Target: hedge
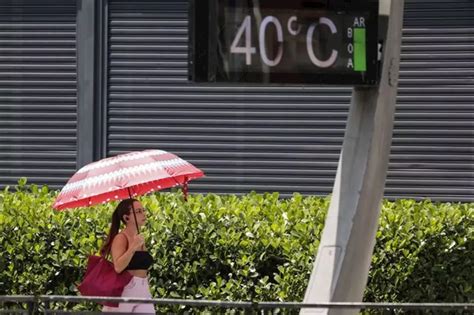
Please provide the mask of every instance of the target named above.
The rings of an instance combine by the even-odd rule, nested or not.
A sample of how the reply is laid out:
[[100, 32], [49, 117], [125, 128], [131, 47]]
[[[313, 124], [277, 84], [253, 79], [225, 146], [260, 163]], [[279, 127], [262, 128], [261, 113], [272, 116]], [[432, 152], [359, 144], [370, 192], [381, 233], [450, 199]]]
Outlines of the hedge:
[[[329, 203], [329, 198], [306, 197], [296, 194], [284, 200], [276, 193], [257, 194], [253, 193], [238, 197], [234, 195], [192, 194], [186, 203], [179, 192], [161, 193], [141, 197], [142, 202], [148, 211], [148, 223], [143, 232], [155, 261], [150, 272], [150, 283], [153, 296], [163, 298], [272, 301], [301, 301], [308, 281]], [[370, 302], [473, 302], [474, 267], [474, 203], [438, 203], [425, 201], [403, 200], [390, 201], [384, 200], [369, 278], [364, 300]], [[0, 295], [39, 294], [77, 295], [75, 284], [80, 282], [88, 255], [97, 252], [106, 234], [115, 203], [58, 212], [50, 208], [57, 193], [44, 186], [28, 185], [23, 178], [16, 187], [6, 188], [0, 194]], [[82, 305], [74, 309], [95, 309], [94, 305]]]

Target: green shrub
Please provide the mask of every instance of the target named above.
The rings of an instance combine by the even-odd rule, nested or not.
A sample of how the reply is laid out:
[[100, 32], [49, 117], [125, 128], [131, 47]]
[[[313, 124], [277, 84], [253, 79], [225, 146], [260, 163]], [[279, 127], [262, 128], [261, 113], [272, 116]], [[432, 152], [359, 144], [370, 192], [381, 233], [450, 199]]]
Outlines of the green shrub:
[[[232, 195], [192, 195], [184, 203], [180, 193], [159, 193], [141, 198], [149, 213], [147, 227], [143, 232], [150, 250], [156, 261], [150, 272], [150, 283], [154, 297], [229, 300], [282, 301], [302, 301], [329, 203], [329, 198], [306, 197], [296, 194], [290, 199], [280, 199], [277, 193], [258, 194], [253, 193], [240, 197]], [[398, 200], [394, 202], [384, 201], [365, 299], [372, 302], [473, 302], [474, 264], [474, 204], [433, 203], [429, 201]], [[107, 231], [114, 203], [58, 212], [50, 208], [57, 192], [49, 191], [47, 187], [28, 186], [23, 181], [14, 189], [5, 189], [0, 195], [0, 295], [41, 294], [77, 295], [75, 284], [80, 282], [88, 255], [98, 251]], [[92, 304], [75, 309], [94, 309]]]
[[372, 261], [365, 298], [367, 301], [430, 302], [473, 302], [474, 298], [473, 290], [474, 280], [474, 204], [432, 203], [428, 201], [416, 202], [412, 200], [399, 200], [395, 202], [385, 202], [381, 215], [379, 229], [376, 237], [377, 241]]

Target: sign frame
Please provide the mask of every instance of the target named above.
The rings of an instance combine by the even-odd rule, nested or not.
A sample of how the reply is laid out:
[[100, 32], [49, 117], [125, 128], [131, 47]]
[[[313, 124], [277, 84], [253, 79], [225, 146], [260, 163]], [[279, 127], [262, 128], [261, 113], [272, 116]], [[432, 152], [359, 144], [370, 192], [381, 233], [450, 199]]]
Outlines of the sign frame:
[[378, 26], [379, 0], [260, 0], [261, 7], [275, 6], [280, 9], [285, 9], [285, 5], [289, 8], [294, 2], [308, 4], [329, 12], [359, 11], [370, 12], [370, 17], [367, 21], [365, 34], [367, 46], [365, 50], [367, 71], [363, 72], [342, 73], [326, 72], [320, 69], [314, 72], [258, 72], [244, 71], [236, 72], [228, 71], [224, 77], [219, 66], [217, 49], [218, 41], [218, 4], [224, 2], [219, 0], [189, 0], [189, 45], [188, 76], [189, 80], [198, 83], [264, 84], [327, 85], [372, 86], [378, 84], [379, 79], [378, 40]]

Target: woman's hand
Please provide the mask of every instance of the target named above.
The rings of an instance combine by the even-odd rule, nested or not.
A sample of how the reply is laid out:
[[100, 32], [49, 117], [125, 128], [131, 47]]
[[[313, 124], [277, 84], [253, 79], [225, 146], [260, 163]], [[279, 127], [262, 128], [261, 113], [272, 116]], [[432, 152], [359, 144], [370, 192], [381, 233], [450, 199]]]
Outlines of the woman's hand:
[[144, 238], [142, 235], [138, 234], [139, 235], [135, 235], [132, 240], [130, 245], [129, 245], [132, 250], [135, 251], [141, 250], [144, 244]]

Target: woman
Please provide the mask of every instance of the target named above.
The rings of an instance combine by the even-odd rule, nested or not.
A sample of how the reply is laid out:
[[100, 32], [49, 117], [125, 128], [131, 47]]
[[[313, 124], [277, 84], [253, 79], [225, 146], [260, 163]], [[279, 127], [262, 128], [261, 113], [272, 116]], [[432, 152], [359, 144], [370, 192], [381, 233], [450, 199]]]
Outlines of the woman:
[[[138, 234], [137, 227], [143, 226], [146, 222], [145, 210], [139, 201], [134, 199], [127, 199], [120, 202], [112, 216], [112, 222], [109, 234], [105, 243], [101, 250], [101, 255], [107, 255], [111, 253], [116, 273], [128, 272], [134, 276], [124, 289], [121, 297], [148, 298], [152, 298], [149, 287], [147, 276], [147, 271], [153, 263], [153, 259], [146, 249], [143, 236]], [[153, 304], [137, 303], [120, 303], [118, 307], [114, 307], [104, 306], [103, 312], [149, 313], [155, 313]], [[125, 223], [125, 228], [119, 232], [120, 222]], [[133, 214], [133, 208], [135, 212], [135, 217]]]

